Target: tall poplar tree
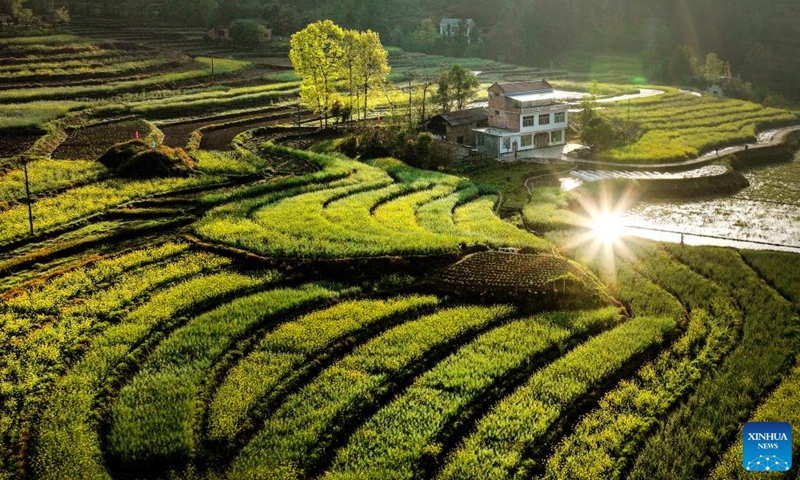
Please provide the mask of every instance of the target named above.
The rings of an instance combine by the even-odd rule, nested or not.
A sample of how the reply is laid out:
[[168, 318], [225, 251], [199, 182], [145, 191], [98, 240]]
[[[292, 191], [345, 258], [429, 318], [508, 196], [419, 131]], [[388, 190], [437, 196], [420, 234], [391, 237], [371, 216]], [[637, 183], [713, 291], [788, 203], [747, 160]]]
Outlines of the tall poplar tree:
[[348, 94], [348, 106], [351, 112], [356, 110], [358, 106], [357, 103], [358, 81], [356, 77], [357, 63], [359, 55], [360, 43], [360, 32], [353, 30], [345, 30], [342, 40], [342, 47], [343, 53], [341, 67], [341, 76], [347, 84]]
[[309, 24], [302, 30], [292, 35], [290, 42], [291, 48], [289, 56], [295, 71], [301, 79], [300, 97], [302, 101], [317, 113], [323, 115], [326, 127], [329, 112], [335, 96], [335, 84], [341, 74], [341, 63], [343, 54], [342, 41], [344, 34], [342, 29], [329, 20], [325, 20]]
[[385, 82], [390, 71], [388, 63], [388, 53], [382, 45], [378, 33], [368, 30], [359, 34], [357, 43], [358, 45], [355, 66], [356, 78], [358, 79], [360, 88], [363, 88], [364, 100], [364, 118], [367, 118], [369, 89]]

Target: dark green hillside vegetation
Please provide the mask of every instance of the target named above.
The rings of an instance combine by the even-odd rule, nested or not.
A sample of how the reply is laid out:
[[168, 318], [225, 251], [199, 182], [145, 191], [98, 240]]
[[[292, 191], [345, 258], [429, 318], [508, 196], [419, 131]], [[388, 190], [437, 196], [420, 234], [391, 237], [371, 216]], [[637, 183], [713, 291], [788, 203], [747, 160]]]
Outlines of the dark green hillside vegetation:
[[[677, 6], [670, 0], [643, 2], [631, 0], [610, 3], [573, 0], [566, 2], [551, 0], [530, 4], [504, 0], [489, 4], [472, 0], [449, 2], [438, 0], [392, 0], [379, 5], [357, 0], [302, 0], [289, 4], [276, 0], [255, 3], [238, 0], [224, 3], [177, 1], [162, 5], [151, 0], [143, 3], [102, 1], [68, 0], [63, 3], [77, 14], [120, 21], [126, 24], [167, 22], [205, 27], [228, 25], [235, 19], [265, 18], [277, 35], [290, 35], [315, 20], [330, 19], [344, 27], [379, 32], [385, 44], [400, 46], [407, 50], [455, 56], [476, 56], [525, 65], [533, 62], [535, 66], [555, 64], [599, 78], [608, 74], [627, 81], [668, 81], [680, 84], [693, 81], [692, 66], [685, 54], [687, 45], [696, 52], [698, 63], [703, 64], [709, 51], [730, 63], [733, 74], [752, 84], [751, 89], [759, 101], [771, 90], [784, 96], [797, 98], [798, 48], [797, 44], [800, 9], [793, 0], [754, 2], [742, 0], [713, 0]], [[477, 26], [471, 42], [461, 36], [445, 39], [439, 37], [439, 22], [442, 17], [475, 19]], [[559, 31], [573, 32], [567, 38]]]

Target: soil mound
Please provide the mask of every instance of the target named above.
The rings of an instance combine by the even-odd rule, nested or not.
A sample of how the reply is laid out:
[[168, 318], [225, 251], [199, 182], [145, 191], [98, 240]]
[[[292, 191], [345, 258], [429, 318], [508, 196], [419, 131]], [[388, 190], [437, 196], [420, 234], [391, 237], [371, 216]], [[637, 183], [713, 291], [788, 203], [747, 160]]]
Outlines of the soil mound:
[[185, 177], [191, 175], [194, 171], [194, 162], [182, 149], [169, 147], [164, 145], [159, 146], [154, 149], [141, 140], [135, 140], [114, 145], [97, 160], [111, 170], [114, 175], [125, 178], [133, 178], [137, 179], [171, 177]]

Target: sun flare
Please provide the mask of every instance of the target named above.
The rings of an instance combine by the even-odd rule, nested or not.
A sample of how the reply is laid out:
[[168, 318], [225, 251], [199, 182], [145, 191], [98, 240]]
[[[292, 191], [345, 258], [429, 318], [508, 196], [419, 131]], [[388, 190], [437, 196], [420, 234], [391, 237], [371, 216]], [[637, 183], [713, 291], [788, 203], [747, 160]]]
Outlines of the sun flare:
[[589, 225], [591, 234], [596, 240], [605, 244], [612, 244], [618, 242], [623, 232], [623, 224], [620, 216], [620, 212], [601, 212], [593, 216]]

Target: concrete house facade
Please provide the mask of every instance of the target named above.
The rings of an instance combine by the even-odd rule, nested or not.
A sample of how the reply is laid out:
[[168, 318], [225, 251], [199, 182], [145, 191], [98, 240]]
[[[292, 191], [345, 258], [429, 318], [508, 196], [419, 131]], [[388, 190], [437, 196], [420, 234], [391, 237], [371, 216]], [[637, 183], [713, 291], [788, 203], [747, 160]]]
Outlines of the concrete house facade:
[[566, 131], [568, 127], [568, 105], [560, 100], [565, 99], [564, 92], [558, 92], [545, 80], [540, 81], [494, 84], [488, 89], [488, 127], [475, 129], [475, 146], [480, 151], [496, 157], [518, 151], [561, 145], [566, 144]]
[[445, 37], [449, 37], [457, 35], [461, 29], [463, 34], [467, 39], [470, 43], [472, 32], [476, 25], [473, 19], [447, 18], [443, 18], [440, 22], [440, 36]]

